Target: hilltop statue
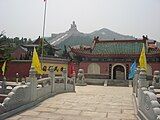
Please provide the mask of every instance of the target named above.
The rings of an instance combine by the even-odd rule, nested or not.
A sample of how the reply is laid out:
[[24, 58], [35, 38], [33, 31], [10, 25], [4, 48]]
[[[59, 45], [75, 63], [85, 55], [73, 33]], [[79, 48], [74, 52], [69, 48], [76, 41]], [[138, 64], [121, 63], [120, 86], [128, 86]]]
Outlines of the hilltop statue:
[[73, 21], [72, 25], [71, 23], [71, 28], [69, 30], [77, 31], [77, 24], [76, 26], [75, 21]]
[[73, 28], [77, 28], [77, 27], [75, 23], [75, 21], [73, 21], [73, 23], [71, 25], [71, 30]]

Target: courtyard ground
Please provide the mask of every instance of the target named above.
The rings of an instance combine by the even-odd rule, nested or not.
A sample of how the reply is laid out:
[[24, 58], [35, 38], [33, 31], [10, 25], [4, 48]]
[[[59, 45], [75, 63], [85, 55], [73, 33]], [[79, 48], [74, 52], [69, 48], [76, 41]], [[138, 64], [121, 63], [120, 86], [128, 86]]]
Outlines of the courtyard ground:
[[40, 103], [34, 107], [9, 118], [6, 120], [137, 120], [136, 116], [135, 115], [134, 106], [132, 96], [132, 88], [130, 87], [112, 87], [96, 86], [88, 85], [86, 86], [76, 86], [76, 91], [77, 92], [60, 94], [52, 97]]

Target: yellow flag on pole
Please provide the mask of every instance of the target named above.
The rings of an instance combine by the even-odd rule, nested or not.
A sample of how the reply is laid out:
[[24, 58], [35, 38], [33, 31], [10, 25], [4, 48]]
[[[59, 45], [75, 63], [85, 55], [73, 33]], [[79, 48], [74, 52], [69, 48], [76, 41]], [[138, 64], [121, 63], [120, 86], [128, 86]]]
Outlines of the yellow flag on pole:
[[146, 70], [147, 72], [147, 64], [146, 59], [145, 50], [144, 43], [143, 46], [140, 56], [139, 60], [139, 64], [140, 68], [142, 68]]
[[35, 69], [38, 74], [43, 74], [43, 72], [41, 68], [41, 64], [37, 53], [35, 48], [34, 48], [32, 60], [32, 67], [33, 65]]
[[6, 65], [6, 60], [3, 64], [2, 69], [2, 74], [4, 77], [5, 73]]

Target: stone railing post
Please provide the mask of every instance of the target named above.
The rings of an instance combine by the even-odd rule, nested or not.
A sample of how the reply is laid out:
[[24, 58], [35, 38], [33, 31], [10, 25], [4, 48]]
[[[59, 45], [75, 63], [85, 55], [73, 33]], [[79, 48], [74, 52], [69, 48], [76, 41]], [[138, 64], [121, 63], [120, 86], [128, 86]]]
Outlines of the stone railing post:
[[155, 93], [154, 88], [154, 86], [150, 86], [148, 90], [151, 92]]
[[23, 85], [26, 83], [25, 78], [22, 78], [21, 83]]
[[19, 81], [19, 75], [20, 74], [16, 73], [16, 81], [17, 85]]
[[3, 77], [2, 86], [2, 93], [5, 93], [6, 87], [6, 77]]
[[147, 75], [145, 69], [141, 69], [140, 72], [138, 81], [139, 85], [139, 88], [146, 87], [147, 87], [147, 83], [146, 78]]
[[133, 81], [133, 93], [136, 93], [136, 97], [137, 97], [138, 91], [138, 81], [139, 77], [140, 69], [138, 66], [135, 72], [135, 75]]
[[152, 84], [155, 88], [160, 88], [160, 72], [158, 71], [154, 71], [153, 79]]
[[73, 81], [73, 91], [75, 91], [75, 85], [76, 75], [74, 71], [73, 73], [72, 79]]
[[29, 73], [30, 89], [30, 95], [31, 101], [35, 101], [37, 98], [37, 83], [36, 72], [33, 66], [31, 66]]
[[64, 81], [64, 90], [67, 90], [67, 71], [65, 67], [62, 72], [62, 74]]
[[51, 79], [50, 81], [51, 85], [51, 93], [55, 92], [54, 91], [54, 87], [55, 83], [54, 85], [55, 81], [55, 77], [54, 68], [52, 66], [49, 71], [50, 71], [49, 77], [50, 75]]
[[147, 90], [146, 85], [146, 75], [147, 77], [146, 72], [144, 69], [141, 69], [139, 74], [138, 85], [138, 96], [139, 108], [141, 108], [143, 97], [143, 92]]

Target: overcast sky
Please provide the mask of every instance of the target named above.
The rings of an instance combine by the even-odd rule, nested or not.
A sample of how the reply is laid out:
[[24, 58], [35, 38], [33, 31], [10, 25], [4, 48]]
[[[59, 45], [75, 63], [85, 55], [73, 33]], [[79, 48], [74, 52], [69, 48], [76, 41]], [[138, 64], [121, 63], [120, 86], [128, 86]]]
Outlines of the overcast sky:
[[[75, 21], [80, 32], [89, 33], [102, 28], [107, 28], [113, 31], [117, 32], [121, 34], [130, 35], [140, 38], [143, 34], [148, 36], [150, 38], [160, 41], [160, 0], [48, 0], [47, 5], [47, 15], [45, 36], [50, 36], [51, 33], [55, 33], [64, 32], [68, 30], [73, 20]], [[37, 38], [40, 34], [41, 37], [42, 35], [43, 15], [44, 11], [44, 0], [0, 0], [0, 31], [5, 30], [7, 36], [12, 37], [18, 36], [19, 37], [25, 37], [33, 39]]]

